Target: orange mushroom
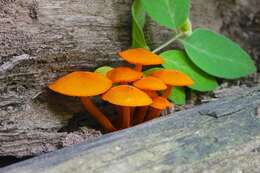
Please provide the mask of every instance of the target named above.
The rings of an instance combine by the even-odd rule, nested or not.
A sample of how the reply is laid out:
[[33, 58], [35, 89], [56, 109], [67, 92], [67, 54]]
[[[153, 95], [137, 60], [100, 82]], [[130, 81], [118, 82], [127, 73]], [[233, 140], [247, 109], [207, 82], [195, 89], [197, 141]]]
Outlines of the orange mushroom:
[[142, 71], [142, 66], [145, 65], [158, 65], [163, 64], [163, 59], [159, 56], [143, 48], [134, 48], [136, 49], [131, 49], [120, 52], [119, 51], [119, 56], [130, 63], [136, 65], [135, 69], [138, 71]]
[[73, 72], [67, 75], [60, 78], [48, 86], [50, 89], [58, 93], [69, 96], [75, 96], [80, 97], [81, 100], [84, 106], [99, 123], [104, 127], [106, 131], [111, 132], [116, 130], [112, 124], [106, 116], [94, 105], [89, 97], [94, 96], [101, 94], [105, 92], [112, 86], [112, 82], [108, 79], [100, 74], [90, 72], [76, 71], [78, 72]]
[[[128, 67], [118, 67], [111, 70], [107, 73], [107, 77], [111, 80], [116, 83], [124, 84], [128, 84], [126, 83], [131, 82], [140, 79], [143, 75], [143, 73], [132, 69]], [[118, 120], [116, 124], [121, 124], [122, 118], [123, 114], [122, 116], [123, 109], [122, 111], [120, 106], [117, 110], [119, 114]], [[131, 115], [132, 117], [135, 108], [132, 108], [131, 111]]]
[[[146, 77], [134, 82], [133, 85], [138, 88], [143, 90], [152, 98], [157, 96], [157, 95], [156, 91], [163, 90], [167, 89], [167, 85], [164, 84], [160, 79], [150, 76], [148, 77]], [[147, 111], [148, 110], [148, 106], [143, 106], [145, 107], [141, 107], [136, 110], [136, 116], [135, 114], [136, 122], [134, 123], [138, 124], [143, 122]]]
[[111, 80], [116, 83], [125, 83], [134, 81], [140, 79], [143, 75], [143, 73], [132, 69], [128, 67], [119, 67], [115, 68], [111, 70], [107, 73], [107, 77]]
[[134, 82], [133, 85], [138, 88], [144, 90], [151, 90], [155, 91], [168, 89], [167, 88], [167, 86], [159, 79], [155, 77], [149, 76], [147, 77], [145, 77], [139, 80]]
[[168, 98], [170, 94], [171, 90], [173, 86], [189, 86], [193, 85], [193, 80], [188, 76], [176, 70], [170, 70], [162, 69], [164, 70], [155, 71], [151, 73], [151, 76], [158, 78], [166, 84], [168, 85], [167, 90], [164, 91], [163, 96], [164, 98]]
[[149, 113], [146, 117], [146, 121], [159, 117], [161, 113], [161, 111], [167, 108], [173, 107], [172, 106], [172, 105], [166, 98], [162, 97], [156, 97], [154, 98], [153, 99], [153, 103], [150, 105], [152, 108]]
[[114, 87], [109, 90], [102, 96], [103, 100], [107, 101], [115, 105], [117, 105], [122, 106], [123, 114], [122, 124], [122, 128], [126, 128], [130, 127], [130, 107], [142, 106], [146, 106], [151, 104], [152, 103], [152, 99], [145, 93], [137, 88], [129, 85], [120, 85], [115, 87]]
[[[169, 97], [172, 87], [177, 86], [189, 86], [193, 84], [193, 83], [192, 79], [188, 76], [178, 71], [174, 70], [169, 70], [164, 69], [156, 71], [155, 71], [151, 73], [151, 76], [158, 78], [166, 84], [167, 84], [167, 88], [163, 93], [162, 97], [166, 99]], [[148, 115], [148, 118], [146, 119], [151, 120], [149, 119], [157, 117], [160, 115], [160, 111], [157, 110], [159, 109], [152, 108]]]

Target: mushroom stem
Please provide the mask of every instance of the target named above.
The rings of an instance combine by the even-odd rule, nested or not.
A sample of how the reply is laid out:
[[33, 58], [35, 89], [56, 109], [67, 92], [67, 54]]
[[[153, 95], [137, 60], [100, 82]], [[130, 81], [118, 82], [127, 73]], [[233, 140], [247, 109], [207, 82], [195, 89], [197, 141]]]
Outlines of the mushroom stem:
[[163, 93], [162, 97], [167, 98], [170, 96], [171, 92], [171, 91], [173, 87], [168, 85], [167, 88]]
[[116, 128], [115, 128], [107, 117], [94, 105], [89, 97], [80, 97], [81, 101], [88, 112], [103, 126], [106, 131], [111, 132], [116, 131]]
[[123, 117], [122, 115], [122, 127], [123, 129], [126, 128], [130, 127], [130, 123], [131, 119], [130, 121], [131, 117], [130, 119], [131, 115], [131, 111], [130, 107], [124, 106], [122, 108]]
[[130, 110], [130, 126], [131, 126], [135, 123], [133, 122], [134, 120], [136, 109], [136, 107], [131, 107]]
[[159, 117], [162, 111], [162, 110], [157, 109], [153, 108], [152, 108], [148, 114], [145, 119], [145, 121], [148, 121], [153, 119]]
[[[143, 122], [144, 122], [145, 118], [146, 115], [149, 107], [147, 106], [143, 106], [145, 107], [141, 107], [137, 108], [137, 110], [135, 116], [136, 117], [135, 124], [139, 124]], [[143, 91], [152, 98], [155, 97], [159, 96], [158, 95], [155, 91], [147, 90]]]
[[141, 72], [142, 70], [142, 64], [136, 64], [135, 66], [135, 70]]
[[123, 115], [121, 106], [116, 105], [116, 109], [118, 113], [118, 117], [116, 121], [116, 127], [120, 129], [121, 127], [122, 121], [122, 117]]
[[159, 96], [158, 95], [156, 91], [145, 90], [145, 93], [148, 95], [152, 98]]
[[142, 107], [137, 108], [137, 110], [135, 116], [135, 124], [139, 124], [143, 122], [145, 118], [146, 112], [147, 114], [148, 106], [144, 106]]

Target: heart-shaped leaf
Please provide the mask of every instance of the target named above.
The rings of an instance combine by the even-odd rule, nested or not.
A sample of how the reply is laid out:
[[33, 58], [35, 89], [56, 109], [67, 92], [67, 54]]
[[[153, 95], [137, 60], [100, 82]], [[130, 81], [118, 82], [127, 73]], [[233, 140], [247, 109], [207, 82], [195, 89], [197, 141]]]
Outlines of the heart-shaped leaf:
[[173, 88], [172, 88], [170, 96], [168, 97], [170, 101], [171, 100], [174, 104], [180, 105], [184, 105], [186, 102], [186, 93], [184, 88], [182, 87], [175, 87]]
[[190, 0], [142, 0], [142, 4], [143, 4], [146, 11], [151, 18], [161, 25], [165, 26], [171, 29], [175, 29], [179, 27], [185, 22], [189, 15], [189, 8]]
[[134, 0], [132, 7], [132, 47], [135, 48], [145, 48], [149, 49], [146, 43], [144, 34], [143, 29], [145, 22], [145, 11], [141, 2], [141, 0]]
[[182, 42], [188, 55], [194, 64], [195, 64], [204, 71], [211, 75], [222, 78], [229, 79], [234, 79], [246, 76], [256, 71], [256, 68], [252, 60], [248, 54], [237, 44], [233, 42], [229, 39], [221, 35], [206, 29], [196, 29], [191, 36], [181, 41]]
[[190, 77], [191, 77], [194, 82], [194, 84], [189, 88], [200, 91], [209, 91], [214, 90], [217, 86], [218, 88], [218, 83], [214, 77], [209, 75], [201, 70], [195, 65], [194, 65], [185, 52], [177, 50], [172, 50], [170, 51], [166, 51], [159, 55], [164, 59], [164, 64], [162, 64], [163, 67], [167, 69], [172, 69], [177, 70], [184, 73]]

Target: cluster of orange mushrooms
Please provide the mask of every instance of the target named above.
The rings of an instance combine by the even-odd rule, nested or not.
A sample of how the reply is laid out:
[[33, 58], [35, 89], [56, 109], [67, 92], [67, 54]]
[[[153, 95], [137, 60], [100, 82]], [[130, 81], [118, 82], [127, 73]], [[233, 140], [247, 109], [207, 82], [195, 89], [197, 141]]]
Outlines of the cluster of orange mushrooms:
[[[105, 74], [101, 74], [96, 72], [79, 71], [73, 72], [61, 78], [49, 85], [50, 89], [63, 95], [80, 97], [80, 99], [86, 109], [102, 126], [107, 132], [111, 132], [122, 129], [159, 117], [162, 111], [173, 106], [167, 99], [173, 86], [189, 86], [193, 84], [192, 79], [186, 75], [176, 70], [168, 70], [164, 69], [152, 71], [148, 76], [145, 76], [142, 71], [142, 66], [153, 65], [159, 65], [163, 63], [163, 59], [159, 56], [143, 48], [137, 48], [120, 52], [119, 56], [131, 64], [135, 64], [135, 68], [125, 67], [121, 67], [113, 68]], [[112, 124], [108, 117], [95, 106], [91, 100], [91, 97], [97, 96], [100, 95], [103, 100], [113, 104], [118, 111], [118, 123], [116, 126]]]

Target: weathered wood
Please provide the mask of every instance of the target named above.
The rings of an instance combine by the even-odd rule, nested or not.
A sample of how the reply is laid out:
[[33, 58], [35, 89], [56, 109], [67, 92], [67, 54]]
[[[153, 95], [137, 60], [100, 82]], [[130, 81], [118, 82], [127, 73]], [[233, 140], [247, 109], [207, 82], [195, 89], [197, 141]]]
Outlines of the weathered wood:
[[[18, 157], [34, 155], [54, 150], [61, 147], [67, 135], [76, 134], [80, 135], [82, 139], [86, 139], [84, 133], [76, 132], [68, 133], [59, 131], [65, 127], [78, 112], [84, 112], [78, 100], [56, 95], [46, 90], [47, 84], [56, 78], [71, 71], [92, 69], [104, 63], [116, 65], [117, 59], [115, 55], [118, 50], [125, 48], [129, 45], [129, 12], [131, 1], [103, 0], [72, 0], [53, 1], [49, 0], [40, 1], [32, 0], [0, 0], [0, 116], [0, 156], [14, 156]], [[75, 126], [82, 126], [83, 123], [75, 122]], [[85, 134], [92, 133], [93, 129]]]
[[[45, 90], [47, 84], [62, 75], [75, 70], [91, 70], [100, 65], [108, 64], [116, 65], [118, 61], [116, 54], [119, 50], [128, 48], [130, 44], [130, 10], [131, 0], [61, 0], [57, 1], [49, 0], [0, 0], [0, 156], [29, 156], [56, 149], [68, 133], [60, 131], [79, 112], [84, 112], [77, 99], [60, 96]], [[192, 20], [195, 26], [202, 26], [209, 27], [217, 31], [223, 31], [236, 37], [233, 31], [239, 29], [242, 33], [238, 35], [243, 36], [250, 31], [249, 39], [258, 38], [258, 31], [255, 24], [259, 18], [257, 14], [259, 0], [250, 0], [245, 3], [238, 1], [208, 0], [206, 5], [204, 0], [192, 0]], [[149, 22], [146, 28], [148, 40], [154, 48], [169, 38], [172, 32], [164, 29], [160, 31], [154, 23]], [[255, 41], [246, 41], [246, 47], [250, 47], [256, 58], [259, 52], [258, 48], [252, 48], [252, 44], [259, 43]], [[238, 23], [243, 22], [250, 10], [250, 24], [246, 27], [241, 27]], [[246, 39], [239, 37], [241, 42]], [[240, 13], [246, 9], [247, 13]], [[232, 20], [232, 26], [228, 25]], [[87, 116], [83, 114], [81, 118]]]
[[206, 104], [197, 107], [186, 111], [179, 112], [174, 115], [155, 120], [142, 125], [104, 136], [89, 143], [85, 142], [79, 145], [70, 147], [10, 166], [0, 170], [1, 173], [33, 173], [36, 171], [39, 173], [80, 173], [87, 172], [92, 173], [110, 172], [117, 173], [145, 172], [149, 173], [164, 172], [183, 172], [187, 173], [202, 172], [232, 172], [259, 173], [260, 169], [260, 111], [260, 87], [238, 96], [230, 97]]

